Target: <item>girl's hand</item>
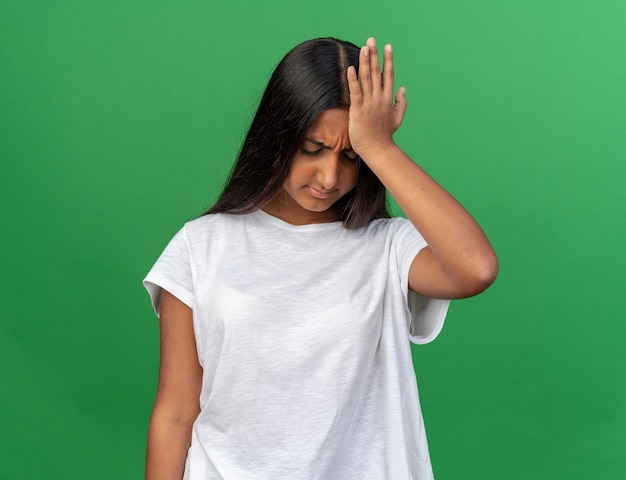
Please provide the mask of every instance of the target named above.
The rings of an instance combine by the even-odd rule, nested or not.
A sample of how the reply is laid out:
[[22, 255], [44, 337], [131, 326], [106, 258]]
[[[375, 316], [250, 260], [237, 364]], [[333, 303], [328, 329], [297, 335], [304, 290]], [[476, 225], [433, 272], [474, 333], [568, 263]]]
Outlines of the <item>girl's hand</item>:
[[349, 133], [352, 149], [366, 162], [379, 151], [394, 145], [392, 136], [402, 122], [407, 105], [404, 86], [396, 92], [394, 105], [394, 73], [392, 49], [390, 44], [385, 46], [384, 51], [383, 72], [381, 76], [375, 38], [369, 38], [366, 45], [360, 51], [358, 79], [354, 66], [349, 66], [347, 73], [351, 105], [349, 109]]

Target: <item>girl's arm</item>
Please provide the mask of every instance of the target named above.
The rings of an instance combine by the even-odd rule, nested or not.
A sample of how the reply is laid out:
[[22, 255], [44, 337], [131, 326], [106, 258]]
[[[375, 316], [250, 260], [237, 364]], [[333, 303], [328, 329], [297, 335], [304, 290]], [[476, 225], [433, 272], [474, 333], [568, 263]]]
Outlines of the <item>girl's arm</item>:
[[392, 136], [401, 123], [407, 106], [404, 88], [399, 89], [394, 99], [393, 91], [394, 87], [393, 57], [390, 44], [385, 47], [383, 72], [381, 76], [377, 50], [374, 39], [370, 38], [366, 46], [361, 49], [358, 79], [354, 67], [348, 68], [348, 79], [351, 101], [349, 123], [349, 132], [352, 148], [378, 177], [429, 245], [415, 257], [409, 272], [409, 285], [412, 290], [429, 297], [440, 298], [460, 298], [474, 295], [486, 289], [495, 279], [498, 269], [498, 261], [494, 251], [481, 228], [466, 210], [444, 189], [406, 155], [394, 142]]
[[174, 479], [179, 480], [183, 477], [185, 460], [191, 441], [191, 433], [192, 425], [200, 411], [199, 404], [202, 376], [202, 369], [199, 363], [196, 348], [191, 309], [167, 291], [162, 289], [160, 299], [160, 364], [158, 388], [149, 426], [145, 480], [165, 480]]

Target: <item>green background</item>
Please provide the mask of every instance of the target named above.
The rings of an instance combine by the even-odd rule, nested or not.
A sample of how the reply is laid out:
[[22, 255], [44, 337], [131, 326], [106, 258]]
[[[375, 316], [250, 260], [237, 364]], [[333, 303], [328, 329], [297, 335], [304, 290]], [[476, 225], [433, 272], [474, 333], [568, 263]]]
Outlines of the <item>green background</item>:
[[394, 45], [398, 84], [407, 86], [409, 109], [397, 142], [472, 212], [490, 236], [502, 262], [498, 281], [483, 296], [453, 303], [443, 333], [433, 344], [413, 349], [436, 479], [626, 479], [626, 298], [623, 278], [626, 193], [626, 4], [623, 0], [437, 1], [198, 1], [0, 1], [0, 199], [2, 203], [0, 359], [0, 467], [2, 478], [127, 479], [142, 477], [147, 423], [155, 391], [158, 365], [158, 325], [140, 281], [173, 234], [214, 200], [233, 161], [271, 70], [288, 49], [305, 39], [330, 35], [362, 43], [371, 35]]

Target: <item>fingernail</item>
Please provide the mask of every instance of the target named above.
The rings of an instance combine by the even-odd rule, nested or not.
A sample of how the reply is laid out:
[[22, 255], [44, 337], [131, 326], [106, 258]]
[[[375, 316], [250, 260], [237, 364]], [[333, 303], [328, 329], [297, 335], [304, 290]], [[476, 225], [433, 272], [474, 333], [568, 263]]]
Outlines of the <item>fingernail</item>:
[[369, 51], [368, 47], [364, 47], [363, 46], [362, 51], [365, 56], [369, 56]]
[[385, 50], [390, 53], [392, 52], [392, 46], [391, 44], [387, 44], [385, 47]]
[[367, 41], [368, 46], [372, 47], [376, 47], [376, 41], [374, 37], [369, 37]]

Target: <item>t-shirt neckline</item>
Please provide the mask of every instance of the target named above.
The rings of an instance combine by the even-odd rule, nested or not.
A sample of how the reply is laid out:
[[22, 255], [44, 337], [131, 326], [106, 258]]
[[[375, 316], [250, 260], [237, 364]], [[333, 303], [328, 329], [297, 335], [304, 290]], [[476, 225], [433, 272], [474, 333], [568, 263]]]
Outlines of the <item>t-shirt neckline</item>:
[[343, 227], [343, 221], [337, 221], [322, 223], [315, 223], [300, 225], [296, 225], [292, 224], [270, 214], [259, 208], [251, 214], [257, 216], [265, 221], [268, 221], [277, 226], [287, 230], [296, 231], [310, 231], [335, 230]]

